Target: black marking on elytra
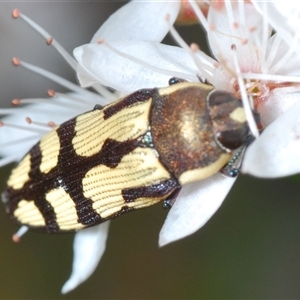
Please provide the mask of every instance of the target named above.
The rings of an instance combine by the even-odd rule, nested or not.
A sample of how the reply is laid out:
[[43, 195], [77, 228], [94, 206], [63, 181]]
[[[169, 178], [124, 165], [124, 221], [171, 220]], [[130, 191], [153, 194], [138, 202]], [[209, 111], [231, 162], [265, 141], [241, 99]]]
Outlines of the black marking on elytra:
[[135, 210], [136, 209], [132, 207], [128, 207], [127, 205], [125, 205], [121, 207], [120, 211], [117, 212], [111, 215], [110, 218], [114, 218], [119, 216], [125, 213]]
[[176, 179], [171, 178], [171, 179], [164, 180], [157, 184], [153, 184], [149, 186], [145, 186], [132, 188], [126, 188], [122, 190], [122, 196], [126, 203], [134, 202], [136, 199], [141, 198], [153, 198], [162, 197], [171, 193], [175, 188], [179, 188], [180, 186]]
[[[39, 167], [41, 163], [41, 153], [39, 143], [29, 151], [30, 157], [31, 169], [29, 173], [30, 180], [26, 182], [22, 189], [15, 190], [9, 187], [4, 191], [4, 197], [9, 200], [5, 203], [7, 212], [14, 218], [13, 214], [18, 205], [18, 203], [22, 200], [34, 201], [35, 206], [39, 209], [45, 221], [46, 227], [46, 231], [56, 232], [60, 229], [56, 221], [56, 216], [53, 208], [47, 200], [46, 202], [45, 195], [48, 190], [48, 183], [50, 183], [50, 178], [44, 183], [43, 175], [40, 171]], [[38, 192], [36, 189], [38, 186]]]
[[104, 116], [104, 120], [105, 120], [111, 117], [120, 111], [127, 107], [129, 107], [137, 103], [146, 101], [151, 97], [154, 90], [155, 89], [142, 89], [132, 94], [125, 97], [120, 101], [118, 101], [114, 104], [108, 107], [103, 109]]
[[136, 139], [133, 143], [133, 140], [128, 140], [123, 142], [119, 142], [109, 138], [104, 142], [101, 151], [99, 154], [99, 160], [100, 162], [108, 167], [113, 168], [117, 167], [123, 157], [130, 152], [135, 149], [140, 138]]
[[[41, 153], [39, 143], [30, 150], [31, 160], [31, 170], [29, 174], [30, 179], [24, 185], [21, 189], [15, 190], [9, 187], [5, 190], [3, 198], [8, 200], [6, 203], [7, 209], [14, 219], [13, 213], [22, 199], [30, 201], [33, 200], [45, 219], [46, 227], [42, 227], [37, 229], [43, 229], [49, 232], [55, 232], [60, 231], [53, 208], [44, 196], [50, 191], [57, 188], [63, 188], [74, 202], [77, 212], [78, 222], [88, 227], [101, 223], [114, 216], [107, 218], [102, 218], [93, 208], [93, 200], [84, 196], [83, 191], [82, 181], [88, 171], [98, 165], [102, 164], [108, 167], [113, 168], [117, 166], [123, 157], [136, 148], [140, 143], [142, 136], [132, 140], [120, 142], [108, 138], [99, 152], [91, 156], [87, 157], [77, 155], [73, 146], [72, 141], [76, 134], [75, 130], [76, 118], [73, 118], [56, 129], [60, 142], [60, 150], [57, 165], [51, 169], [47, 174], [40, 171], [41, 159]], [[123, 213], [126, 209], [121, 208], [120, 212], [116, 213], [115, 215]]]

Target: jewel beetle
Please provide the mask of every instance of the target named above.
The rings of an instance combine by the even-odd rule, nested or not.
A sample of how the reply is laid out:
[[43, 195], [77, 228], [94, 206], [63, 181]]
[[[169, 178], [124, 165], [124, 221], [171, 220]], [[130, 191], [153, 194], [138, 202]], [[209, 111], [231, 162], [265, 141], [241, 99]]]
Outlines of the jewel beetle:
[[183, 82], [172, 78], [169, 86], [164, 88], [141, 89], [104, 107], [98, 105], [91, 111], [82, 114], [56, 127], [39, 141], [20, 162], [12, 172], [2, 196], [8, 214], [16, 221], [31, 228], [41, 229], [47, 232], [75, 231], [98, 224], [132, 210], [149, 206], [161, 201], [172, 203], [183, 185], [206, 178], [216, 173], [226, 165], [232, 156], [232, 151], [244, 145], [249, 134], [249, 128], [241, 101], [228, 92], [216, 90], [213, 86], [202, 83]]

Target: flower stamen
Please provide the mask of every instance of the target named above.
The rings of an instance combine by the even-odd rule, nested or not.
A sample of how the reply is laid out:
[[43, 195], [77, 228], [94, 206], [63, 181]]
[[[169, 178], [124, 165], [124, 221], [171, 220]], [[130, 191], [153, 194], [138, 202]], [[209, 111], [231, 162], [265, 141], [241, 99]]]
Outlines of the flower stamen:
[[[4, 122], [0, 120], [0, 127], [8, 127], [16, 129], [23, 131], [32, 132], [30, 133], [35, 133], [40, 134], [38, 135], [44, 134], [50, 130], [47, 130], [25, 126], [17, 125], [18, 124], [13, 124], [5, 122]], [[25, 120], [27, 124], [30, 124], [30, 122], [28, 122], [27, 118], [29, 119], [31, 119], [27, 117]], [[2, 144], [1, 142], [1, 146], [2, 148]]]
[[248, 72], [250, 73], [241, 73], [241, 76], [245, 79], [261, 80], [266, 81], [272, 81], [276, 82], [277, 81], [279, 82], [300, 83], [300, 77], [296, 76], [281, 75], [271, 74], [254, 73]]
[[209, 25], [206, 18], [201, 10], [197, 4], [196, 1], [192, 0], [188, 0], [188, 1], [195, 13], [200, 23], [201, 23], [207, 33], [209, 30]]
[[66, 88], [79, 94], [80, 94], [87, 99], [89, 99], [89, 97], [94, 97], [94, 93], [88, 91], [69, 81], [59, 76], [44, 69], [31, 64], [20, 60], [20, 59], [15, 57], [11, 60], [15, 66], [21, 66], [31, 71], [49, 79], [57, 83]]
[[[47, 95], [51, 98], [59, 97], [70, 100], [75, 101], [77, 101], [81, 103], [88, 103], [90, 102], [89, 99], [83, 99], [79, 97], [77, 97], [73, 94], [67, 94], [54, 91], [56, 90], [50, 89], [47, 91]], [[49, 100], [50, 103], [56, 101], [50, 100]], [[59, 103], [59, 105], [63, 104], [64, 103]], [[69, 107], [69, 104], [65, 104], [68, 105]]]
[[255, 120], [253, 116], [252, 111], [249, 100], [252, 102], [252, 97], [247, 95], [245, 85], [242, 77], [241, 74], [236, 53], [236, 46], [232, 45], [233, 54], [233, 58], [235, 69], [237, 79], [239, 86], [239, 90], [243, 104], [245, 110], [246, 116], [250, 130], [253, 136], [253, 137], [258, 138], [259, 134]]
[[[53, 46], [58, 52], [72, 68], [76, 71], [77, 71], [77, 62], [59, 43], [46, 31], [40, 26], [31, 19], [22, 13], [17, 9], [15, 9], [12, 14], [14, 18], [18, 18], [20, 17], [22, 19], [35, 30], [39, 33], [46, 39], [46, 43], [49, 45]], [[108, 103], [114, 100], [115, 100], [115, 98], [105, 87], [97, 85], [92, 87], [101, 95], [108, 100], [109, 100]], [[13, 61], [15, 65], [19, 65], [21, 63], [17, 60], [19, 59], [14, 58]], [[68, 88], [74, 91], [74, 89], [67, 87]], [[82, 91], [86, 91], [88, 93], [89, 92], [83, 89], [82, 90]], [[102, 103], [103, 105], [108, 104], [106, 103]], [[48, 76], [49, 79], [54, 80], [49, 77]], [[41, 74], [41, 75], [45, 76], [46, 75]], [[58, 81], [53, 80], [56, 82]]]
[[[20, 99], [16, 99], [18, 98], [11, 100], [12, 105], [17, 106], [15, 107], [20, 106], [24, 104], [41, 103], [41, 102], [43, 103], [58, 104], [58, 103], [52, 100], [48, 100], [43, 98], [36, 98]], [[61, 105], [60, 102], [59, 105]]]
[[75, 71], [76, 71], [77, 66], [77, 62], [51, 35], [40, 26], [28, 17], [22, 13], [17, 9], [14, 9], [12, 15], [14, 19], [20, 18], [22, 19], [36, 31], [42, 36], [46, 39], [46, 43], [49, 45], [53, 46], [58, 52]]
[[25, 120], [29, 125], [34, 124], [38, 126], [50, 128], [48, 127], [54, 127], [57, 125], [52, 121], [50, 121], [46, 123], [42, 122], [33, 121], [30, 117], [26, 117]]
[[[212, 81], [213, 72], [214, 68], [212, 62], [211, 64], [211, 60], [207, 59], [207, 55], [206, 57], [205, 54], [200, 51], [199, 46], [194, 43], [189, 46], [187, 44], [182, 38], [174, 27], [170, 23], [170, 33], [174, 39], [178, 44], [180, 46], [184, 49], [189, 52], [191, 56], [200, 73], [200, 75], [205, 77], [208, 81]], [[165, 20], [169, 22], [169, 19], [167, 15]], [[197, 57], [196, 53], [200, 55], [200, 60], [199, 57]]]
[[29, 228], [27, 226], [23, 225], [17, 232], [18, 233], [16, 233], [12, 236], [12, 240], [17, 243], [20, 242], [22, 236], [27, 232]]

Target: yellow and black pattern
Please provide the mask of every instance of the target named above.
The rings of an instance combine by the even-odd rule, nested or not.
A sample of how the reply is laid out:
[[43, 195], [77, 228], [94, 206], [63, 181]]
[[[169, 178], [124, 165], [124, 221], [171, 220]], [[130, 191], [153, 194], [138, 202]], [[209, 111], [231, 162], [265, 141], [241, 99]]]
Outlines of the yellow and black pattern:
[[8, 213], [20, 223], [36, 228], [43, 229], [49, 232], [72, 231], [95, 225], [133, 209], [149, 206], [167, 198], [173, 192], [180, 187], [178, 183], [159, 161], [158, 155], [151, 143], [151, 133], [149, 133], [149, 116], [151, 108], [153, 90], [141, 90], [114, 103], [102, 109], [95, 109], [70, 120], [58, 127], [48, 134], [36, 145], [28, 153], [13, 172], [9, 180], [3, 197]]
[[[13, 171], [3, 196], [7, 211], [18, 223], [52, 232], [77, 230], [98, 224], [128, 211], [149, 206], [164, 199], [167, 207], [173, 203], [182, 185], [209, 177], [224, 167], [231, 158], [231, 151], [244, 145], [249, 134], [249, 129], [241, 101], [227, 91], [215, 91], [213, 86], [200, 83], [182, 82], [176, 79], [169, 87], [158, 89], [148, 89], [140, 90], [105, 107], [96, 106], [94, 110], [83, 114], [66, 122], [49, 133], [36, 144]], [[234, 171], [227, 174], [236, 174]]]

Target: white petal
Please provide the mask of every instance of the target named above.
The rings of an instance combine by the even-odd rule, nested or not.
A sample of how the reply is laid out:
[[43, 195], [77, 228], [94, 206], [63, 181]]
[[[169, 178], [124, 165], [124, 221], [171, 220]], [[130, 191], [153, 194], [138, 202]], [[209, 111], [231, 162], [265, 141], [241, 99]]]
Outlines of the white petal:
[[259, 112], [261, 118], [261, 122], [264, 128], [265, 127], [282, 115], [300, 99], [300, 92], [290, 92], [294, 89], [291, 87], [285, 87], [283, 88], [278, 88], [271, 91], [268, 97], [265, 97], [264, 101], [260, 102], [257, 107], [257, 111]]
[[61, 292], [64, 294], [76, 288], [80, 284], [86, 280], [94, 271], [98, 264], [105, 250], [108, 231], [110, 221], [101, 224], [87, 229], [85, 229], [76, 233], [74, 241], [74, 257], [73, 262], [72, 273], [70, 277], [63, 287]]
[[235, 93], [234, 85], [233, 85], [231, 80], [230, 79], [232, 76], [232, 74], [229, 74], [227, 70], [221, 65], [219, 67], [214, 70], [214, 76], [213, 76], [211, 81], [209, 82], [218, 90], [223, 90], [228, 92]]
[[163, 246], [169, 243], [185, 237], [193, 233], [203, 226], [207, 222], [220, 206], [236, 179], [225, 177], [218, 173], [213, 176], [202, 181], [189, 184], [183, 187], [178, 198], [176, 200], [168, 215], [160, 233], [159, 240], [159, 245]]
[[284, 38], [288, 45], [292, 44], [296, 33], [299, 36], [300, 18], [299, 20], [300, 8], [300, 1], [289, 1], [283, 0], [269, 1], [253, 0], [252, 2], [257, 8], [261, 13], [263, 17], [268, 19], [269, 22], [278, 33]]
[[242, 171], [258, 177], [263, 177], [272, 178], [286, 176], [300, 172], [300, 101], [298, 101], [284, 114], [278, 118], [266, 128], [258, 139], [250, 145], [246, 152], [243, 163]]
[[258, 50], [260, 45], [256, 44], [261, 42], [262, 38], [263, 19], [261, 16], [250, 3], [227, 1], [228, 7], [231, 7], [231, 11], [227, 11], [226, 5], [221, 9], [217, 9], [213, 6], [210, 7], [208, 17], [208, 21], [215, 29], [208, 31], [208, 38], [211, 50], [215, 57], [221, 62], [226, 60], [229, 67], [234, 70], [232, 55], [232, 45], [236, 45], [236, 52], [240, 68], [242, 72], [256, 72], [260, 71], [260, 67], [258, 55]]
[[[299, 51], [290, 53], [286, 58], [287, 52], [288, 54], [292, 45], [287, 45], [285, 41], [277, 34], [274, 34], [270, 39], [269, 37], [266, 53], [266, 66], [268, 70], [268, 73], [275, 74], [287, 75], [292, 76], [300, 76], [300, 60]], [[284, 58], [283, 63], [281, 62]], [[279, 67], [277, 66], [279, 62]]]
[[[132, 1], [125, 5], [112, 15], [109, 18], [100, 28], [93, 37], [92, 42], [97, 42], [101, 37], [108, 41], [124, 39], [129, 40], [135, 40], [159, 42], [165, 37], [169, 30], [169, 25], [174, 23], [178, 14], [180, 6], [180, 1], [172, 1], [168, 2], [164, 1]], [[167, 15], [169, 16], [169, 23], [165, 20]]]
[[[91, 85], [96, 82], [98, 82], [122, 92], [128, 93], [142, 88], [167, 86], [170, 78], [175, 76], [192, 81], [198, 81], [197, 73], [199, 73], [190, 55], [182, 48], [155, 43], [129, 41], [109, 42], [110, 47], [104, 44], [90, 44], [79, 47], [74, 50], [74, 55], [79, 63], [80, 67], [84, 69], [84, 77], [80, 77], [80, 68], [78, 75], [80, 81], [83, 86]], [[124, 54], [124, 56], [111, 50], [111, 46]], [[88, 73], [90, 76], [90, 81], [87, 80]]]

